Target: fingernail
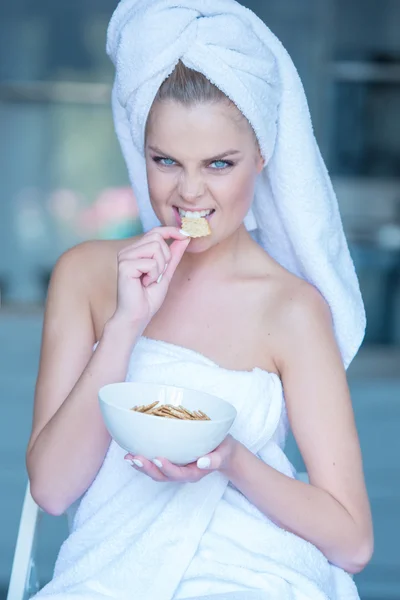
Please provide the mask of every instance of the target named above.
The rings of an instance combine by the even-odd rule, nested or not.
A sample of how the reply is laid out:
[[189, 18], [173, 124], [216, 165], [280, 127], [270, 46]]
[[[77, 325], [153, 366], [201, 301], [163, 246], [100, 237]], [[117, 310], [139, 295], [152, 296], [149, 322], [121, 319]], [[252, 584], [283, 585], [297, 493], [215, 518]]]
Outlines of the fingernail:
[[136, 459], [134, 459], [130, 462], [140, 468], [143, 468], [143, 464], [140, 460]]
[[160, 283], [162, 279], [164, 274], [166, 271], [168, 267], [168, 264], [170, 263], [166, 263], [163, 271], [160, 275], [157, 280], [157, 283]]
[[163, 467], [162, 463], [158, 459], [154, 459], [153, 461], [152, 459], [153, 464], [159, 468], [161, 469]]
[[180, 229], [179, 232], [180, 234], [185, 236], [187, 237], [191, 237], [190, 234], [186, 233], [184, 230]]
[[199, 469], [207, 469], [210, 467], [211, 463], [211, 462], [210, 458], [206, 457], [201, 457], [203, 458], [199, 458], [197, 462], [197, 465]]

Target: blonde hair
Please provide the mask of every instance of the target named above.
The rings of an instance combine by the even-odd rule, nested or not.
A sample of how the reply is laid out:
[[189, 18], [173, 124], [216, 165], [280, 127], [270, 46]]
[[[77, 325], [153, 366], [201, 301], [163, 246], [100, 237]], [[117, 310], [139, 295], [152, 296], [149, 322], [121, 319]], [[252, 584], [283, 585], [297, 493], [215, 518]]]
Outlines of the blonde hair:
[[230, 99], [216, 86], [211, 82], [202, 73], [187, 67], [180, 59], [174, 70], [171, 74], [161, 85], [155, 97], [147, 119], [145, 134], [147, 138], [148, 127], [154, 106], [159, 102], [170, 101], [178, 102], [185, 106], [190, 106], [195, 104], [225, 102], [229, 107], [233, 107], [237, 110], [232, 111], [232, 116], [239, 122], [245, 121], [250, 127], [258, 147], [258, 142], [253, 128], [247, 119]]
[[174, 100], [186, 105], [208, 102], [217, 102], [224, 101], [232, 104], [229, 99], [218, 87], [213, 84], [201, 73], [185, 66], [180, 59], [177, 65], [171, 75], [162, 83], [153, 102], [160, 102], [168, 100]]

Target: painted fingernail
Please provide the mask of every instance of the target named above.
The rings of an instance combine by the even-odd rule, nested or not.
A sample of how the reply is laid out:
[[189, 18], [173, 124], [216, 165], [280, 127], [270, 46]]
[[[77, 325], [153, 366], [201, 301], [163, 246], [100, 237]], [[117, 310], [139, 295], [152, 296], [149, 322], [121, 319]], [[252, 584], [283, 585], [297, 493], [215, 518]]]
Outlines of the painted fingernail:
[[168, 267], [168, 263], [166, 263], [163, 271], [160, 275], [157, 280], [157, 283], [160, 283], [162, 279], [164, 274], [166, 271]]
[[180, 229], [179, 232], [180, 234], [185, 236], [187, 237], [191, 237], [190, 234], [186, 233], [184, 230]]
[[161, 469], [163, 467], [162, 463], [158, 459], [154, 459], [153, 461], [152, 459], [153, 464], [159, 468]]
[[139, 460], [137, 459], [133, 459], [132, 461], [132, 465], [133, 464], [140, 468], [143, 468], [143, 463]]
[[197, 462], [197, 465], [199, 469], [208, 469], [210, 466], [211, 462], [210, 458], [206, 457], [201, 457], [203, 458], [199, 458]]

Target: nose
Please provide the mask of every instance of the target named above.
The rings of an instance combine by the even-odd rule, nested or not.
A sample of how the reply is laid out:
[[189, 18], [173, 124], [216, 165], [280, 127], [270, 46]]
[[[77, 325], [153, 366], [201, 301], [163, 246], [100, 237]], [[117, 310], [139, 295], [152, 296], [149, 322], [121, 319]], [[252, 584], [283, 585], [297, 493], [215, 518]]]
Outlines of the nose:
[[200, 175], [194, 174], [182, 173], [181, 177], [179, 181], [178, 192], [181, 197], [184, 201], [188, 203], [196, 201], [204, 195], [204, 190], [205, 188], [204, 183]]

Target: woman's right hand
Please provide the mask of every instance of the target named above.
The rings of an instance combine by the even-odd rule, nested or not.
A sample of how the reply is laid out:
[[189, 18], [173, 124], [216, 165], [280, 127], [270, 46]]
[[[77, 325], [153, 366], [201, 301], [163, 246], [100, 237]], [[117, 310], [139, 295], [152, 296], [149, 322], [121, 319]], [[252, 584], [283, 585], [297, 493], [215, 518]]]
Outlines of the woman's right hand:
[[[157, 227], [148, 232], [139, 239], [118, 253], [118, 267], [117, 306], [114, 317], [127, 323], [140, 322], [144, 329], [161, 306], [166, 296], [170, 282], [181, 259], [190, 242], [190, 238], [184, 235], [175, 227]], [[170, 247], [166, 242], [169, 238], [174, 240]]]

